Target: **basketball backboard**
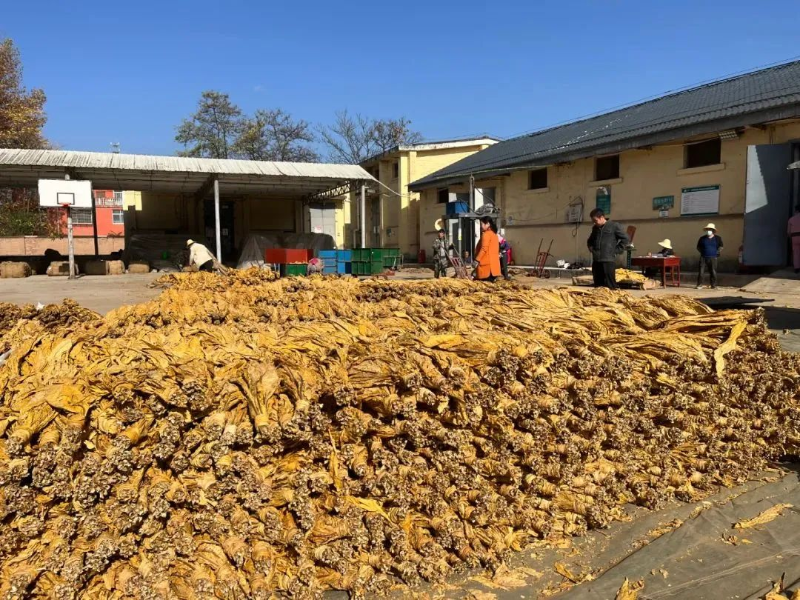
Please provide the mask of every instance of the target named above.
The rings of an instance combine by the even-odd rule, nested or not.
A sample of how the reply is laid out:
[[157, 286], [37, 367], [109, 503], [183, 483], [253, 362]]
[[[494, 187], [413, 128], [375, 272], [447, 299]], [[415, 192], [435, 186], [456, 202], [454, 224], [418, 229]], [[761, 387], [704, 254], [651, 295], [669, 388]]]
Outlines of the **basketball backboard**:
[[85, 181], [58, 179], [40, 179], [38, 185], [40, 204], [41, 207], [56, 207], [69, 206], [73, 208], [91, 208], [92, 204], [92, 188], [91, 181]]

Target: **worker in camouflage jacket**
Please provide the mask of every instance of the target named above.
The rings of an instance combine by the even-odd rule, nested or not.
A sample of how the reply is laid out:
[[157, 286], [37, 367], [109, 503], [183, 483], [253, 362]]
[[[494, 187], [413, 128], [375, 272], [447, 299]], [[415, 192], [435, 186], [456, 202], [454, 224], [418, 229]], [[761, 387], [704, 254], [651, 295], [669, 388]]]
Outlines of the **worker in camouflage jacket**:
[[445, 275], [446, 277], [447, 270], [450, 265], [449, 254], [454, 248], [452, 244], [448, 244], [445, 231], [441, 229], [437, 232], [437, 237], [433, 242], [433, 257], [435, 278]]

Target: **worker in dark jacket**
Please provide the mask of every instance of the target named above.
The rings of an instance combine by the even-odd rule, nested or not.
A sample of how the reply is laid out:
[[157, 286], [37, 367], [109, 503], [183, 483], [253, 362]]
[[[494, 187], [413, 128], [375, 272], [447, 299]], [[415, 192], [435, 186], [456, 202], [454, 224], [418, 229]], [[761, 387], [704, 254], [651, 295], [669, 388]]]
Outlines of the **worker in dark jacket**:
[[606, 287], [612, 289], [617, 289], [615, 272], [616, 268], [616, 256], [622, 253], [629, 243], [629, 239], [621, 224], [607, 219], [603, 211], [599, 207], [591, 211], [590, 216], [594, 224], [592, 231], [587, 242], [588, 248], [592, 255], [592, 270], [594, 282], [594, 287]]
[[709, 270], [711, 289], [717, 288], [717, 268], [718, 258], [723, 248], [723, 240], [716, 232], [716, 228], [713, 223], [709, 223], [705, 228], [705, 234], [698, 240], [697, 249], [700, 254], [700, 260], [697, 289], [701, 289], [705, 271]]

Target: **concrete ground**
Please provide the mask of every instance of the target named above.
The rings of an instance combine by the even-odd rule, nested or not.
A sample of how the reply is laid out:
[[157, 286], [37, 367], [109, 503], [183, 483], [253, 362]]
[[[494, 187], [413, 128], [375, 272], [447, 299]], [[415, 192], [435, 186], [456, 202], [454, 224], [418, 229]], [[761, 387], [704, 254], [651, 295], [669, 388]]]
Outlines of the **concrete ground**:
[[149, 284], [160, 275], [151, 273], [136, 275], [129, 274], [114, 276], [82, 276], [72, 281], [65, 277], [53, 277], [38, 275], [22, 279], [0, 279], [0, 301], [23, 305], [28, 304], [44, 304], [59, 303], [67, 298], [74, 300], [83, 306], [99, 313], [104, 314], [122, 305], [134, 304], [151, 299], [159, 294], [161, 290], [150, 288]]

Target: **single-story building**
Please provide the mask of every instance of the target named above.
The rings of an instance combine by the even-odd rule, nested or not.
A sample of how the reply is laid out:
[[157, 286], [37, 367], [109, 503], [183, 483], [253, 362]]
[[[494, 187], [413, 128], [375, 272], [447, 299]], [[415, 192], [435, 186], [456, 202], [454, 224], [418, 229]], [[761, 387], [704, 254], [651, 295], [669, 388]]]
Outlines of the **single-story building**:
[[697, 264], [696, 243], [708, 221], [714, 222], [726, 245], [719, 267], [734, 270], [740, 259], [745, 265], [779, 267], [788, 264], [786, 222], [800, 198], [799, 172], [786, 170], [789, 164], [800, 158], [800, 60], [710, 83], [618, 110], [503, 141], [411, 183], [408, 189], [421, 193], [419, 234], [423, 246], [429, 246], [435, 234], [430, 224], [445, 214], [447, 204], [470, 192], [470, 185], [489, 194], [501, 211], [501, 226], [513, 247], [517, 264], [533, 264], [540, 240], [552, 240], [555, 259], [590, 262], [586, 244], [591, 228], [590, 211], [600, 206], [615, 220], [636, 227], [635, 244], [639, 252], [658, 251], [657, 242], [668, 237], [688, 268]]
[[[420, 247], [420, 228], [432, 228], [433, 223], [420, 223], [419, 194], [409, 191], [408, 184], [497, 143], [497, 139], [487, 136], [399, 145], [366, 160], [360, 164], [379, 184], [371, 184], [367, 190], [365, 222], [366, 228], [365, 243], [367, 247], [399, 248], [402, 253], [410, 257], [417, 257]], [[350, 209], [350, 234], [347, 241], [355, 247], [360, 244], [360, 218], [358, 214], [359, 198], [351, 198], [349, 203]], [[430, 245], [424, 246], [430, 253]]]
[[125, 205], [124, 226], [126, 243], [137, 236], [154, 246], [159, 243], [166, 247], [188, 237], [203, 241], [216, 249], [218, 237], [222, 260], [235, 262], [244, 242], [251, 233], [286, 236], [315, 233], [329, 234], [338, 246], [344, 246], [349, 213], [344, 210], [344, 199], [353, 191], [374, 182], [373, 178], [359, 165], [295, 163], [213, 159], [47, 150], [0, 149], [0, 187], [36, 187], [39, 179], [61, 179], [90, 180], [94, 189], [124, 190], [123, 201]]

